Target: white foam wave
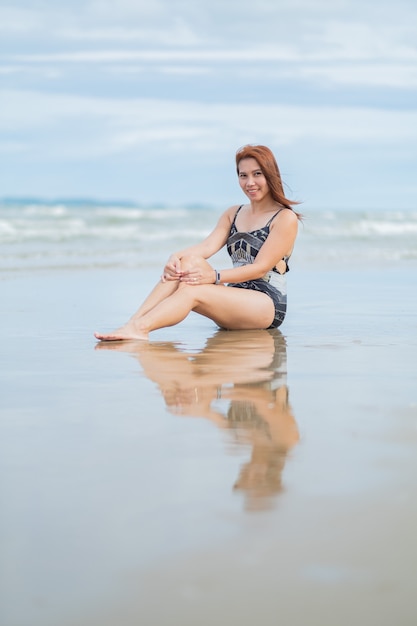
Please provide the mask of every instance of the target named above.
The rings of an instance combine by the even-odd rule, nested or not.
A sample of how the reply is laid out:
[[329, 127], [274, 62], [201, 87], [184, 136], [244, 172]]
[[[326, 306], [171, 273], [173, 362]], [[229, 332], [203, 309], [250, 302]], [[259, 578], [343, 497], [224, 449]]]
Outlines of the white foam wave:
[[[81, 267], [136, 266], [153, 263], [161, 265], [171, 251], [194, 243], [205, 237], [218, 218], [218, 213], [212, 209], [126, 206], [77, 203], [4, 203], [0, 204], [0, 270], [37, 269], [51, 267]], [[362, 212], [354, 211], [306, 211], [307, 215], [296, 246], [294, 262], [306, 263], [365, 262], [409, 261], [417, 259], [417, 212], [407, 211]]]
[[23, 208], [24, 214], [31, 216], [46, 216], [59, 217], [68, 214], [69, 210], [66, 206], [62, 204], [54, 205], [47, 205], [29, 204]]

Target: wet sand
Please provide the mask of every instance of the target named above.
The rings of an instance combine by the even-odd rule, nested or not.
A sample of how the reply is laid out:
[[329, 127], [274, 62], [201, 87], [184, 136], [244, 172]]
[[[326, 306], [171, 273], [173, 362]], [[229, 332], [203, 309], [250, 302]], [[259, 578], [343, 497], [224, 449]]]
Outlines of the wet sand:
[[125, 320], [151, 285], [152, 276], [136, 271], [51, 272], [10, 277], [0, 282], [2, 396], [0, 412], [1, 514], [0, 524], [1, 570], [0, 624], [7, 626], [214, 625], [352, 626], [414, 626], [417, 620], [415, 571], [417, 559], [417, 409], [416, 360], [417, 334], [415, 268], [409, 266], [378, 270], [298, 271], [289, 277], [289, 316], [279, 332], [233, 333], [218, 331], [210, 321], [193, 315], [179, 326], [156, 332], [150, 344], [96, 345], [93, 330], [108, 330]]

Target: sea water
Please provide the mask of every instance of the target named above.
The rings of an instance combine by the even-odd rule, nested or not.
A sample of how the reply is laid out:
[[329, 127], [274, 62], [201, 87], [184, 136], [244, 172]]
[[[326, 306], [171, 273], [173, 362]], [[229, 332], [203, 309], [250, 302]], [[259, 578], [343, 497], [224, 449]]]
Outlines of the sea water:
[[[415, 396], [416, 308], [415, 279], [417, 212], [302, 209], [305, 217], [291, 262], [289, 315], [283, 327], [286, 349], [265, 368], [263, 347], [231, 347], [232, 333], [218, 333], [214, 324], [198, 315], [181, 326], [162, 330], [148, 346], [110, 345], [97, 350], [92, 330], [123, 322], [146, 292], [142, 283], [138, 289], [132, 277], [154, 274], [171, 251], [198, 241], [208, 233], [222, 212], [220, 207], [171, 207], [75, 202], [5, 201], [0, 208], [0, 309], [3, 333], [0, 354], [3, 376], [1, 419], [2, 499], [2, 623], [27, 625], [160, 624], [200, 624], [267, 624], [345, 626], [355, 623], [381, 626], [416, 623], [413, 583], [415, 561], [417, 425]], [[272, 409], [269, 393], [285, 380], [289, 395], [278, 395], [280, 411], [287, 397], [301, 440], [285, 455], [282, 445], [271, 455], [283, 488], [258, 499], [252, 482], [247, 490], [234, 488], [254, 459], [252, 481], [270, 477], [276, 485], [276, 472], [262, 470], [249, 442], [264, 442], [269, 434], [257, 412], [248, 420], [250, 406]], [[249, 356], [250, 383], [230, 383], [247, 362]], [[242, 419], [228, 420], [232, 397], [242, 409]], [[215, 351], [212, 338], [221, 335]]]
[[[203, 206], [149, 206], [131, 203], [108, 203], [97, 201], [45, 201], [37, 199], [0, 201], [0, 274], [46, 270], [97, 268], [138, 268], [160, 266], [171, 252], [193, 244], [208, 236], [225, 207]], [[374, 266], [382, 267], [400, 262], [408, 263], [417, 260], [417, 210], [387, 209], [344, 209], [327, 210], [313, 209], [303, 206], [301, 210], [304, 216], [292, 261], [298, 267], [327, 267], [335, 265]]]

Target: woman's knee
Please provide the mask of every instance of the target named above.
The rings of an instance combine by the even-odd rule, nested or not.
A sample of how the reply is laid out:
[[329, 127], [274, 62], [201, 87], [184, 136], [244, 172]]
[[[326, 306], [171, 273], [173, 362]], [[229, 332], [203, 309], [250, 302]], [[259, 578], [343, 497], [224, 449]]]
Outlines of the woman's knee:
[[187, 271], [193, 269], [197, 267], [205, 267], [208, 263], [202, 256], [190, 254], [191, 255], [184, 255], [181, 259], [181, 267], [183, 271]]

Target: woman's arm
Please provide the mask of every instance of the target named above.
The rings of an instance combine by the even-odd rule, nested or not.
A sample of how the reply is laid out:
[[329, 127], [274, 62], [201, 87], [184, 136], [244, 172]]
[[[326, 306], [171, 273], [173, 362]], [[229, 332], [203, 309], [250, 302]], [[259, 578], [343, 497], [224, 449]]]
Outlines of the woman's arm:
[[295, 213], [291, 210], [283, 210], [274, 220], [270, 228], [270, 232], [265, 242], [262, 246], [255, 259], [254, 263], [220, 271], [221, 283], [238, 283], [257, 279], [262, 277], [282, 260], [282, 258], [292, 252], [297, 234], [298, 228], [298, 219]]
[[181, 272], [181, 258], [187, 255], [193, 255], [203, 257], [205, 260], [212, 256], [222, 248], [225, 244], [229, 235], [232, 221], [237, 210], [237, 206], [232, 206], [222, 214], [212, 232], [201, 242], [183, 249], [177, 252], [172, 253], [167, 262], [164, 269], [164, 274], [165, 278], [173, 278], [178, 279], [178, 276]]

